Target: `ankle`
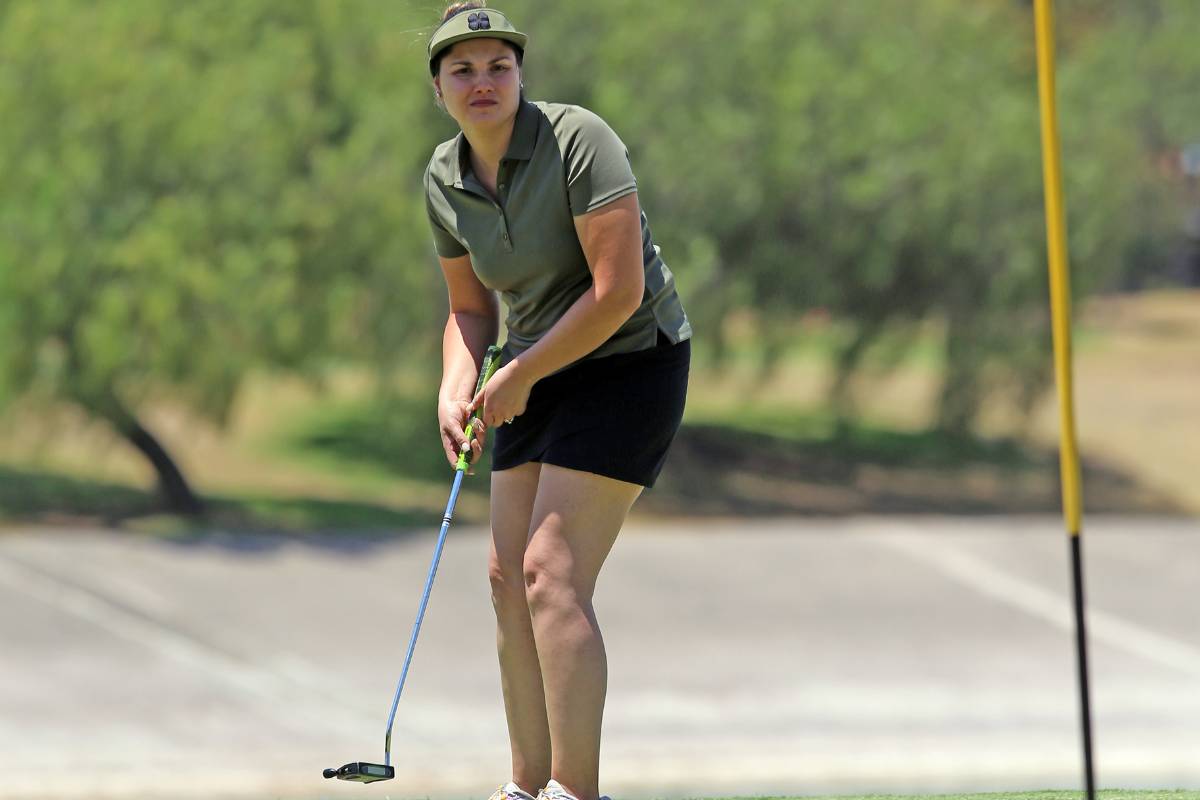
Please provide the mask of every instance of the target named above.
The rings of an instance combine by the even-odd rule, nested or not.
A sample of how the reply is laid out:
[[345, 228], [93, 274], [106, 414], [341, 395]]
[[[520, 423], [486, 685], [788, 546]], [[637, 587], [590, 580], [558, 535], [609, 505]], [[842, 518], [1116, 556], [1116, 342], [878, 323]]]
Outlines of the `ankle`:
[[548, 771], [544, 777], [531, 777], [526, 774], [518, 775], [514, 775], [512, 782], [520, 789], [532, 797], [536, 798], [549, 779]]
[[589, 792], [582, 791], [582, 787], [587, 784], [581, 782], [579, 783], [569, 783], [560, 779], [554, 779], [557, 784], [565, 790], [568, 795], [576, 800], [599, 800], [599, 792], [594, 790]]

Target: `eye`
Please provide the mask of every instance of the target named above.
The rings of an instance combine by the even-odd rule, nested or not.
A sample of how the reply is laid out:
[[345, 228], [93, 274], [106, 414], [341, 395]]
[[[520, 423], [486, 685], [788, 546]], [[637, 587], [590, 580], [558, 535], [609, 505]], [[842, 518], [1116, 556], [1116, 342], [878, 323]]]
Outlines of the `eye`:
[[507, 71], [511, 68], [505, 64], [498, 64], [493, 66], [493, 71], [500, 72]]

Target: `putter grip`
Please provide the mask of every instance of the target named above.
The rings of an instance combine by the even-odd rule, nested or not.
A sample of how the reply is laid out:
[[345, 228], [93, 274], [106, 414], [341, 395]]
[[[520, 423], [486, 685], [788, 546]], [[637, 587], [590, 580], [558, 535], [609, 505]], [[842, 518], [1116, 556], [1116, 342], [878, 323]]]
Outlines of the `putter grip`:
[[[492, 344], [486, 351], [477, 381], [475, 392], [476, 396], [482, 390], [499, 365], [500, 355], [500, 348]], [[465, 432], [466, 439], [469, 443], [473, 436], [474, 423], [479, 417], [481, 409], [477, 409], [470, 415]], [[459, 471], [465, 470], [470, 463], [470, 450], [460, 453], [455, 469]]]
[[[490, 345], [485, 354], [477, 381], [475, 392], [476, 395], [482, 390], [487, 382], [498, 367], [501, 350], [497, 345]], [[472, 418], [478, 415], [473, 413]]]

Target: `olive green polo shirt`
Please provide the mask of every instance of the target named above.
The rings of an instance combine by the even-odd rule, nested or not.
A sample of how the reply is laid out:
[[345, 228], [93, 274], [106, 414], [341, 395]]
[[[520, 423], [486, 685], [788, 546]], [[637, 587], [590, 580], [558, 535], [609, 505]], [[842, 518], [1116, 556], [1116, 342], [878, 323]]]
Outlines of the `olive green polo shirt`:
[[[574, 105], [521, 101], [508, 150], [500, 165], [497, 181], [498, 200], [492, 197], [474, 175], [469, 162], [469, 144], [462, 134], [436, 147], [425, 174], [427, 205], [437, 253], [446, 259], [470, 255], [474, 272], [485, 286], [500, 293], [508, 309], [506, 357], [513, 357], [536, 343], [592, 284], [592, 277], [572, 219], [637, 190], [625, 145], [598, 115]], [[640, 308], [588, 358], [653, 348], [659, 329], [674, 343], [691, 337], [691, 327], [675, 289], [673, 275], [659, 255], [643, 211], [641, 219], [645, 289]]]

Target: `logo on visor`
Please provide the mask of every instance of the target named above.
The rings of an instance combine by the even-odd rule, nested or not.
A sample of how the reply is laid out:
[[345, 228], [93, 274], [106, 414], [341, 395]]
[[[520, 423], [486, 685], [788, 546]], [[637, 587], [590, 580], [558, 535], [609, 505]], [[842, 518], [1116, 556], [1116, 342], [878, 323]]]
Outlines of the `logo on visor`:
[[490, 29], [490, 19], [486, 12], [471, 13], [468, 17], [468, 23], [469, 29], [473, 31], [486, 29]]

